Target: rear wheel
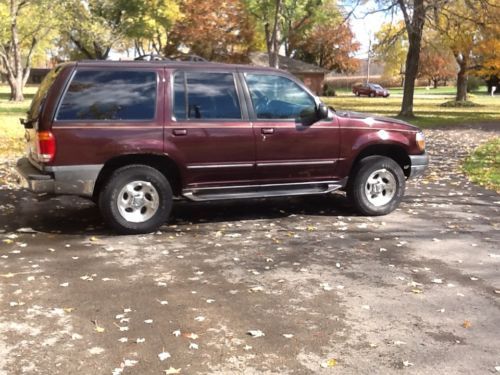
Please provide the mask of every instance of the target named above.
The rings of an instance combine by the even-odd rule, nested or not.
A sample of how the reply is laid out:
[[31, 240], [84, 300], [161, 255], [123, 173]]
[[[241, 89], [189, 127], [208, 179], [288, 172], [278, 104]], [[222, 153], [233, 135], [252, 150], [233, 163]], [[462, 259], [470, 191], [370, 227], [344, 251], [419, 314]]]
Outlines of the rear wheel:
[[371, 156], [361, 160], [355, 170], [349, 181], [347, 192], [349, 198], [358, 212], [362, 214], [371, 216], [384, 215], [389, 213], [396, 209], [401, 201], [405, 190], [405, 177], [402, 168], [392, 159], [381, 156]]
[[360, 92], [358, 91], [354, 94], [359, 97], [360, 96]]
[[373, 98], [374, 96], [375, 98], [375, 93], [371, 92], [370, 92], [369, 96]]
[[172, 191], [169, 183], [163, 174], [156, 169], [145, 165], [131, 165], [117, 169], [111, 176], [99, 194], [99, 206], [103, 217], [107, 224], [119, 233], [126, 234], [135, 234], [152, 232], [160, 227], [167, 219], [170, 213], [172, 205]]

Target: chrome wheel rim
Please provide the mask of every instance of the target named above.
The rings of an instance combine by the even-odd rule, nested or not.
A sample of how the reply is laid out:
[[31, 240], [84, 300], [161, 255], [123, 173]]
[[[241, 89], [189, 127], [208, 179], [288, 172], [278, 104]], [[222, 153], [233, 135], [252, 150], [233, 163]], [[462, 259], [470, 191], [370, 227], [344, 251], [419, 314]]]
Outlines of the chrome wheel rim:
[[125, 185], [121, 190], [117, 198], [117, 206], [121, 216], [128, 222], [137, 223], [145, 222], [153, 217], [159, 209], [159, 195], [155, 187], [151, 183], [144, 181], [134, 181]]
[[389, 171], [385, 169], [379, 169], [370, 174], [365, 184], [364, 190], [367, 200], [373, 205], [377, 207], [383, 206], [389, 203], [394, 197], [396, 193], [397, 187], [396, 179], [394, 175]]

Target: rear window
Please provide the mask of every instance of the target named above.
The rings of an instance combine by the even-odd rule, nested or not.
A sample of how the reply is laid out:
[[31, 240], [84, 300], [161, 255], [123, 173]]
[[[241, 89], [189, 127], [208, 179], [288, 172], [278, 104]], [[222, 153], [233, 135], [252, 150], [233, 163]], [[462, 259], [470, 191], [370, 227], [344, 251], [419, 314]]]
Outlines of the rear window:
[[154, 120], [156, 109], [157, 81], [157, 73], [149, 71], [96, 71], [82, 70], [75, 74], [67, 90], [59, 108], [57, 116], [57, 120], [91, 120], [95, 121], [116, 120]]
[[49, 90], [61, 70], [62, 66], [59, 66], [50, 71], [44, 78], [41, 83], [38, 90], [32, 100], [28, 114], [30, 119], [34, 119], [39, 116], [41, 108]]
[[177, 120], [196, 119], [241, 119], [241, 111], [233, 74], [231, 73], [224, 73], [180, 72], [175, 74], [174, 83], [174, 114]]

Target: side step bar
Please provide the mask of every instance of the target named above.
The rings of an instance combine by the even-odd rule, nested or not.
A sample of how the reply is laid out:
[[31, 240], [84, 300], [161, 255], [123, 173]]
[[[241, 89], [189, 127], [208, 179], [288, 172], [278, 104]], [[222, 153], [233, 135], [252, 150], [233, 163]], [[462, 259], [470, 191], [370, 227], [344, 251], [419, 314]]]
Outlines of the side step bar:
[[193, 201], [206, 201], [221, 200], [240, 199], [263, 198], [290, 196], [311, 195], [326, 194], [340, 189], [345, 187], [346, 179], [338, 181], [324, 181], [301, 183], [279, 184], [257, 185], [249, 185], [187, 189], [183, 191], [182, 195], [186, 198]]

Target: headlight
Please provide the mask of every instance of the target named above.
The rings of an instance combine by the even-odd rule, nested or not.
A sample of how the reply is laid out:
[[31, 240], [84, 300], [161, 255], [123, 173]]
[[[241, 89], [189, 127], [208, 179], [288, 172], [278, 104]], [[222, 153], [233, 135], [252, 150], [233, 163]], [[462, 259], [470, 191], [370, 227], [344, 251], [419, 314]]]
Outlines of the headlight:
[[416, 133], [416, 141], [417, 145], [421, 152], [425, 150], [425, 136], [423, 132], [420, 132]]

